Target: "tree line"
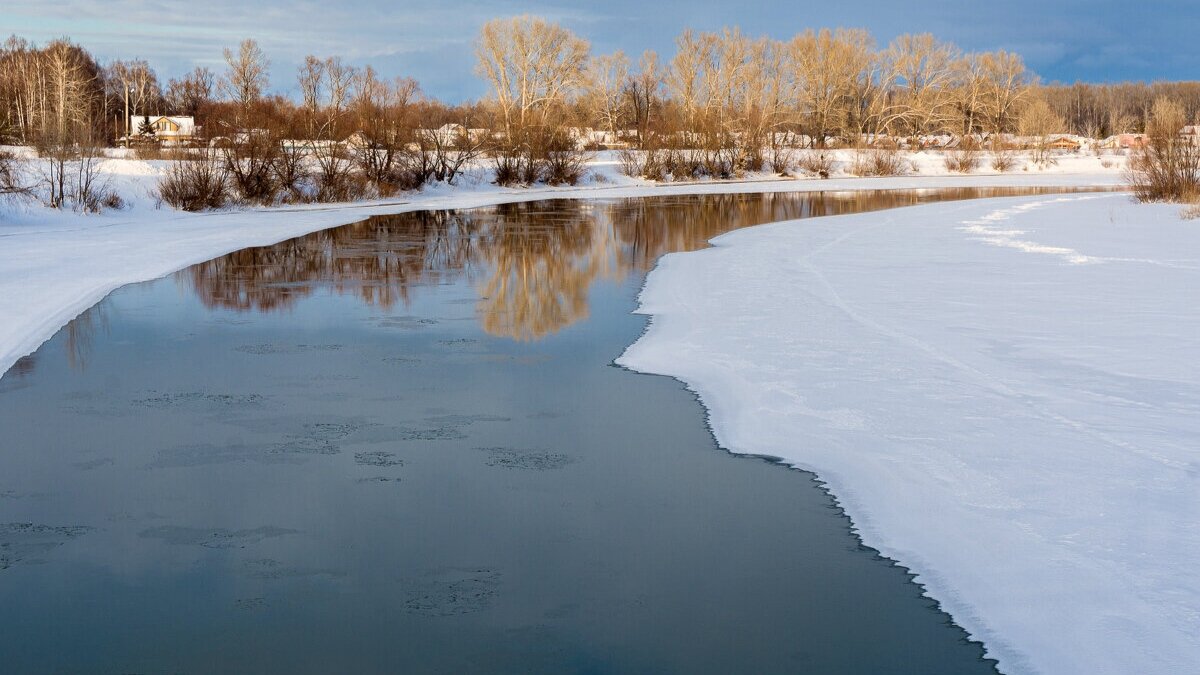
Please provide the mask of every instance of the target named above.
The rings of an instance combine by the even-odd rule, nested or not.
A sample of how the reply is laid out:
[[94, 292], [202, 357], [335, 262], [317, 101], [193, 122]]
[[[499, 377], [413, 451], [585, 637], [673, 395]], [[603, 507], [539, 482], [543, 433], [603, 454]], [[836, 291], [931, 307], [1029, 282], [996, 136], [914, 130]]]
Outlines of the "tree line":
[[295, 73], [296, 99], [271, 92], [269, 58], [253, 39], [224, 52], [225, 66], [217, 71], [201, 67], [163, 84], [149, 63], [139, 59], [101, 64], [85, 49], [63, 38], [39, 47], [15, 36], [0, 46], [0, 141], [34, 146], [45, 156], [62, 156], [49, 178], [58, 206], [68, 199], [69, 163], [81, 161], [132, 130], [140, 142], [153, 138], [153, 129], [127, 129], [128, 114], [194, 116], [207, 165], [177, 167], [178, 183], [208, 185], [185, 196], [200, 209], [233, 197], [258, 202], [310, 198], [336, 200], [417, 187], [428, 181], [453, 182], [469, 163], [491, 161], [499, 183], [575, 183], [582, 175], [586, 148], [629, 148], [621, 160], [627, 172], [650, 177], [721, 177], [765, 169], [786, 173], [797, 164], [795, 149], [887, 144], [915, 146], [931, 136], [950, 135], [984, 140], [1008, 133], [1042, 136], [1060, 132], [1096, 137], [1147, 130], [1155, 100], [1169, 100], [1191, 122], [1200, 110], [1200, 82], [1040, 85], [1018, 55], [1006, 51], [968, 52], [928, 34], [903, 35], [882, 46], [864, 29], [809, 29], [785, 40], [748, 36], [735, 27], [713, 32], [685, 31], [675, 39], [674, 54], [593, 54], [588, 41], [562, 26], [537, 17], [525, 16], [487, 21], [475, 42], [478, 75], [490, 90], [480, 101], [452, 104], [427, 96], [411, 78], [383, 78], [370, 66], [352, 66], [336, 55], [306, 57]]

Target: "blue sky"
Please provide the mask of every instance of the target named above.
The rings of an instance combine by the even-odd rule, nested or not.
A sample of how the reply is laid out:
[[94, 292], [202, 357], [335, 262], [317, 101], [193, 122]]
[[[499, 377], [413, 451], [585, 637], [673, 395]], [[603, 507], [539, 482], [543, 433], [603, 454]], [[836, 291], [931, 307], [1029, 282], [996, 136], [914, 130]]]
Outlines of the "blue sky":
[[472, 2], [411, 2], [407, 0], [343, 0], [339, 1], [217, 0], [182, 2], [174, 0], [0, 0], [0, 29], [41, 42], [66, 34], [102, 59], [142, 57], [151, 61], [163, 81], [198, 64], [221, 69], [221, 50], [247, 37], [257, 38], [272, 61], [272, 89], [288, 93], [294, 90], [295, 68], [306, 53], [341, 55], [356, 64], [371, 63], [384, 74], [414, 76], [428, 93], [453, 101], [481, 96], [483, 87], [474, 74], [471, 43], [480, 25], [491, 17], [530, 13], [554, 19], [592, 41], [594, 53], [622, 49], [634, 55], [649, 47], [668, 57], [672, 52], [672, 39], [687, 26], [705, 31], [736, 24], [749, 34], [786, 38], [809, 27], [865, 27], [882, 43], [905, 32], [931, 32], [968, 50], [1007, 49], [1021, 53], [1030, 67], [1046, 80], [1103, 82], [1133, 79], [1200, 79], [1200, 4], [1195, 0], [1155, 0], [1133, 3], [1123, 0], [937, 0], [900, 2], [879, 0], [809, 2], [805, 0], [740, 1], [620, 0], [581, 3], [547, 0]]

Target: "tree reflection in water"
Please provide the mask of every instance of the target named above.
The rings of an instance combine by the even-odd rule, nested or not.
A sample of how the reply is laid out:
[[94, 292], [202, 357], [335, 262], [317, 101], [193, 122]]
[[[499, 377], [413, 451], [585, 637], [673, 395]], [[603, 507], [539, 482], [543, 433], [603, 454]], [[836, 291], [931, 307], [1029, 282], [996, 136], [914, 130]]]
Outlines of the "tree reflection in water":
[[674, 196], [604, 201], [566, 200], [521, 203], [464, 211], [419, 212], [377, 217], [270, 246], [242, 250], [180, 272], [207, 307], [266, 312], [289, 308], [321, 285], [384, 309], [410, 303], [416, 288], [466, 278], [478, 282], [478, 316], [486, 333], [524, 341], [540, 339], [588, 316], [588, 291], [600, 278], [619, 281], [631, 274], [643, 274], [665, 253], [699, 249], [710, 239], [732, 229], [785, 220], [870, 211], [937, 201], [1064, 192], [1060, 189], [1013, 188], [966, 188], [954, 189]]

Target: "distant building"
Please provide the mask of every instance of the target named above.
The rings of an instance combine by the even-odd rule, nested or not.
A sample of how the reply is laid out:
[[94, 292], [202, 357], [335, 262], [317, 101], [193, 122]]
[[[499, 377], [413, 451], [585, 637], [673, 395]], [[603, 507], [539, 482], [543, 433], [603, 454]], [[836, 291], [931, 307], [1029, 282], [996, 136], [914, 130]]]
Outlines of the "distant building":
[[141, 131], [144, 124], [148, 124], [155, 138], [162, 141], [172, 141], [179, 142], [193, 140], [198, 130], [193, 117], [188, 116], [132, 115], [131, 114], [129, 127], [134, 138], [145, 135]]
[[1125, 133], [1111, 136], [1100, 141], [1098, 147], [1101, 149], [1116, 150], [1123, 149], [1139, 149], [1145, 147], [1148, 143], [1148, 135], [1139, 133]]
[[488, 130], [476, 128], [469, 129], [460, 124], [454, 123], [448, 123], [436, 129], [419, 129], [415, 132], [419, 138], [432, 143], [451, 147], [465, 138], [472, 144], [479, 143], [486, 139], [488, 135]]
[[1081, 149], [1083, 144], [1079, 139], [1066, 135], [1061, 135], [1051, 139], [1046, 147], [1050, 149], [1069, 151], [1077, 151]]
[[344, 141], [344, 145], [349, 148], [359, 150], [368, 149], [375, 146], [375, 142], [364, 132], [360, 130], [349, 135]]
[[1180, 131], [1180, 137], [1193, 145], [1200, 145], [1200, 125], [1189, 125], [1183, 127]]

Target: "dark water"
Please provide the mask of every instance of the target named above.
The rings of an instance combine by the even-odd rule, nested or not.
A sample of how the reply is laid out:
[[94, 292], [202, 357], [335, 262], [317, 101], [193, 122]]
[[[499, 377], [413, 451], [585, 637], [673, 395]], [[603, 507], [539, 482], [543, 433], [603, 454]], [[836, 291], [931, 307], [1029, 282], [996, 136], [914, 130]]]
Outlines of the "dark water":
[[901, 569], [858, 543], [846, 519], [810, 475], [719, 450], [705, 427], [702, 407], [676, 380], [630, 373], [610, 364], [644, 329], [644, 319], [630, 314], [644, 273], [663, 252], [698, 248], [721, 231], [771, 221], [977, 196], [979, 191], [678, 197], [602, 202], [553, 202], [377, 218], [268, 247], [246, 250], [113, 294], [0, 379], [0, 673], [460, 673], [987, 673], [995, 668]]

